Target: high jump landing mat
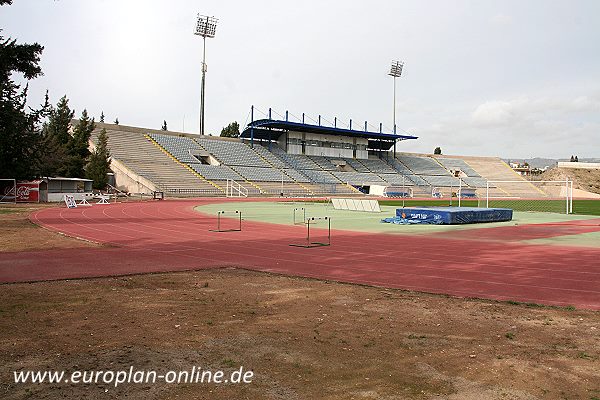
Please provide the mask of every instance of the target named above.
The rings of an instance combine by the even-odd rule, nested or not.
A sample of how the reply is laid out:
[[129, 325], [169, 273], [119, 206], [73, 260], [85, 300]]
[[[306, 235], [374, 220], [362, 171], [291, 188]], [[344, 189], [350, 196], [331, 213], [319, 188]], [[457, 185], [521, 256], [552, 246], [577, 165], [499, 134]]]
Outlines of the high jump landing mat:
[[512, 220], [513, 210], [505, 208], [488, 208], [466, 207], [419, 207], [417, 208], [410, 207], [406, 208], [400, 208], [396, 209], [396, 218], [404, 220], [408, 223], [443, 224], [464, 224], [488, 222], [495, 222], [508, 221]]

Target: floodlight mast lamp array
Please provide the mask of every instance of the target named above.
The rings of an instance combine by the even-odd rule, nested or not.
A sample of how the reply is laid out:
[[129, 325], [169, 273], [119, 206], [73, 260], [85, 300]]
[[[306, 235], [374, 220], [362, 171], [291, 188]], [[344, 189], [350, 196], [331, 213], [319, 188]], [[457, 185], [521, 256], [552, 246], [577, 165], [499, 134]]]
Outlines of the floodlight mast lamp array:
[[200, 119], [199, 126], [201, 135], [204, 135], [204, 114], [205, 92], [205, 78], [207, 67], [205, 62], [206, 46], [206, 37], [212, 38], [215, 36], [218, 19], [212, 17], [200, 15], [198, 13], [196, 25], [194, 34], [203, 37], [203, 47], [202, 70], [201, 90]]
[[393, 85], [393, 125], [394, 135], [396, 132], [396, 78], [400, 77], [402, 73], [403, 65], [404, 67], [404, 62], [393, 60], [391, 64], [391, 68], [388, 75], [392, 76], [394, 78]]

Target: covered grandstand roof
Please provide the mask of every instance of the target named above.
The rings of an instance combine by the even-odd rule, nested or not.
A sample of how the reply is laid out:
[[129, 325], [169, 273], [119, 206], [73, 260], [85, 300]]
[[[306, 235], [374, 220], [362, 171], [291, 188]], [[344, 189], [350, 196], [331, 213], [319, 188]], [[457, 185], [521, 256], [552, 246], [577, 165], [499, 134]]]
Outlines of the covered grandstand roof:
[[283, 134], [290, 131], [345, 136], [364, 138], [369, 139], [369, 148], [386, 150], [390, 148], [394, 142], [400, 140], [417, 139], [416, 136], [392, 134], [388, 133], [349, 129], [287, 121], [282, 120], [264, 119], [251, 122], [240, 135], [240, 138], [247, 139], [253, 138], [259, 140], [276, 140]]

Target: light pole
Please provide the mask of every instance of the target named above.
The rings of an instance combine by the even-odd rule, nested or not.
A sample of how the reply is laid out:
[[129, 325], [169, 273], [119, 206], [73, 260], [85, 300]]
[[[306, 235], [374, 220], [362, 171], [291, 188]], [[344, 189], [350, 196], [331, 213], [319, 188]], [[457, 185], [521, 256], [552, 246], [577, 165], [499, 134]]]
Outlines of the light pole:
[[218, 19], [212, 17], [200, 15], [198, 13], [196, 26], [194, 34], [203, 37], [203, 50], [202, 69], [201, 92], [200, 117], [199, 126], [201, 135], [204, 135], [204, 114], [205, 92], [205, 76], [207, 69], [205, 61], [206, 37], [213, 38], [215, 35]]
[[[404, 63], [400, 61], [393, 60], [391, 64], [391, 68], [388, 75], [393, 76], [393, 130], [394, 136], [396, 133], [396, 78], [401, 76]], [[394, 158], [396, 155], [396, 140], [394, 140]]]
[[391, 64], [391, 68], [388, 75], [392, 76], [394, 78], [393, 83], [393, 125], [394, 135], [396, 132], [396, 78], [401, 77], [402, 71], [404, 64], [403, 62], [394, 60]]

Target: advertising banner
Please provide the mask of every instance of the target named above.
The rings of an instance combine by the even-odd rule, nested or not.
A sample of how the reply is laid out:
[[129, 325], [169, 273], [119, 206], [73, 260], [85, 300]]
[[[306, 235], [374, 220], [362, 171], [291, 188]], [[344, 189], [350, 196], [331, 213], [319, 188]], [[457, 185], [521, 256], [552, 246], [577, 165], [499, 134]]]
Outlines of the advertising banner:
[[40, 181], [32, 181], [30, 182], [17, 182], [16, 187], [16, 203], [39, 203], [40, 199], [39, 192]]

